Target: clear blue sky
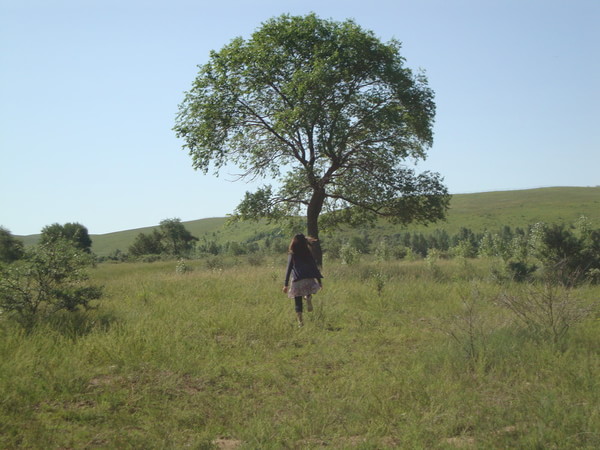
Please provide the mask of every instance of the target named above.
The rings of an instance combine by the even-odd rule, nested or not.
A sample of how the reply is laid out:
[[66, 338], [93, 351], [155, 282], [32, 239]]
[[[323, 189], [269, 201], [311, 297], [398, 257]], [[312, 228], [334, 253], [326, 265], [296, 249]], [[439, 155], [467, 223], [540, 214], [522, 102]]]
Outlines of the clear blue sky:
[[230, 214], [251, 186], [232, 180], [225, 171], [219, 178], [193, 171], [191, 160], [171, 131], [180, 101], [212, 49], [218, 50], [236, 36], [248, 37], [265, 19], [285, 13], [304, 14], [313, 11], [323, 18], [352, 19], [384, 40], [400, 39], [408, 67], [425, 70], [436, 96], [437, 111], [434, 143], [426, 162], [417, 167], [442, 173], [452, 194], [556, 186], [600, 186], [600, 0], [222, 0], [218, 1], [186, 0], [0, 0], [0, 224], [16, 235], [34, 234], [50, 223], [80, 222], [92, 235], [159, 224], [161, 219], [179, 217], [184, 221]]

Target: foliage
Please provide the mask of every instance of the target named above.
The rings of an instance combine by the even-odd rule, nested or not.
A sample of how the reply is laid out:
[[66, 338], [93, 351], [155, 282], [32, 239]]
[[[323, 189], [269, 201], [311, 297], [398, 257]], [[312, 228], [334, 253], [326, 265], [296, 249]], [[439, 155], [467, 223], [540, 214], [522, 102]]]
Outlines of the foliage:
[[23, 257], [24, 253], [24, 246], [22, 241], [16, 238], [5, 228], [0, 226], [0, 263], [10, 263], [19, 259]]
[[194, 242], [199, 240], [188, 231], [178, 218], [166, 219], [160, 222], [160, 226], [158, 230], [154, 229], [150, 234], [140, 233], [137, 235], [133, 243], [129, 248], [129, 253], [134, 257], [140, 257], [151, 255], [186, 256], [191, 253], [194, 247]]
[[193, 271], [193, 267], [187, 264], [185, 260], [181, 257], [178, 261], [175, 269], [176, 273], [182, 275], [190, 272]]
[[528, 284], [517, 293], [503, 292], [498, 297], [498, 303], [509, 309], [524, 326], [537, 337], [544, 339], [550, 339], [555, 343], [561, 341], [572, 327], [587, 318], [596, 310], [589, 302], [574, 296], [572, 288], [559, 286], [553, 283], [542, 283], [540, 284]]
[[212, 166], [216, 172], [231, 161], [242, 169], [241, 178], [268, 177], [279, 182], [278, 192], [268, 185], [252, 193], [248, 192], [235, 211], [235, 216], [244, 219], [272, 218], [277, 220], [306, 211], [308, 234], [318, 238], [319, 226], [332, 227], [343, 222], [353, 225], [373, 222], [377, 216], [387, 217], [396, 223], [431, 222], [444, 217], [450, 198], [439, 174], [427, 172], [418, 175], [402, 163], [407, 159], [423, 159], [432, 141], [432, 127], [435, 110], [432, 92], [423, 74], [416, 75], [404, 65], [399, 42], [382, 43], [372, 32], [363, 29], [351, 20], [340, 22], [322, 20], [313, 13], [303, 17], [285, 15], [269, 20], [247, 40], [238, 37], [219, 51], [212, 51], [209, 62], [202, 66], [193, 86], [180, 106], [175, 130], [178, 137], [183, 138], [196, 168], [206, 173]]
[[537, 268], [536, 264], [529, 264], [524, 261], [519, 260], [515, 261], [508, 261], [506, 265], [506, 269], [508, 273], [509, 278], [514, 281], [518, 282], [529, 281], [532, 277]]
[[575, 230], [569, 229], [561, 224], [547, 224], [539, 223], [534, 226], [531, 235], [531, 243], [533, 256], [541, 262], [548, 278], [553, 278], [557, 281], [566, 284], [579, 282], [585, 279], [590, 271], [600, 268], [600, 229], [594, 229], [584, 220], [579, 220], [579, 229]]
[[487, 300], [482, 293], [477, 285], [473, 285], [469, 294], [466, 293], [466, 289], [459, 293], [462, 305], [460, 312], [454, 316], [450, 322], [445, 327], [448, 334], [464, 351], [471, 369], [476, 367], [476, 361], [485, 359], [486, 347], [490, 335], [495, 331], [489, 320], [484, 313]]
[[388, 280], [388, 276], [382, 272], [380, 271], [376, 271], [371, 274], [371, 278], [374, 284], [377, 293], [380, 298], [382, 294], [385, 286]]
[[128, 250], [130, 255], [134, 257], [140, 257], [146, 255], [161, 255], [164, 251], [161, 233], [157, 230], [153, 230], [150, 234], [140, 233], [137, 235], [133, 243]]
[[92, 257], [74, 246], [71, 241], [55, 239], [27, 251], [23, 260], [7, 266], [0, 266], [0, 310], [12, 316], [25, 327], [31, 327], [40, 316], [49, 316], [59, 311], [75, 311], [82, 307], [88, 309], [90, 301], [101, 298], [102, 292], [100, 287], [87, 283], [88, 277], [85, 269], [93, 264]]
[[43, 244], [51, 243], [57, 240], [63, 239], [69, 241], [77, 248], [88, 253], [91, 252], [92, 241], [86, 227], [78, 223], [67, 223], [63, 225], [56, 223], [43, 227], [41, 234], [40, 243]]
[[361, 253], [354, 247], [348, 243], [343, 245], [340, 249], [340, 257], [342, 264], [351, 265], [355, 264], [359, 261], [361, 257]]
[[194, 237], [184, 226], [179, 218], [175, 218], [173, 219], [166, 219], [160, 222], [160, 232], [162, 236], [162, 241], [165, 250], [169, 255], [180, 256], [187, 254], [192, 250], [194, 241], [198, 241], [198, 238]]

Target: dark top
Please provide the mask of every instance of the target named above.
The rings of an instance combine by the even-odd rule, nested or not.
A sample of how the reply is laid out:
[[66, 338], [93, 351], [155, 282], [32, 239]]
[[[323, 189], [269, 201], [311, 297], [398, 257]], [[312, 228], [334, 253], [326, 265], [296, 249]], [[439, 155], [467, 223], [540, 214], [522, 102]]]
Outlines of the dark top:
[[296, 281], [308, 278], [317, 278], [320, 282], [323, 277], [319, 270], [313, 257], [303, 258], [293, 254], [289, 254], [285, 282], [285, 286], [289, 285], [290, 274], [292, 277], [292, 281]]

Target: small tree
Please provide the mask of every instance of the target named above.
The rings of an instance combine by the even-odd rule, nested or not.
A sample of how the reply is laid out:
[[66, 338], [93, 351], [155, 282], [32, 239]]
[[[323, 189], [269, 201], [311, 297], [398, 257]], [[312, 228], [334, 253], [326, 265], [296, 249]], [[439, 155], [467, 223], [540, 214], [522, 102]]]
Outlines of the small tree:
[[185, 256], [192, 251], [194, 242], [199, 240], [188, 231], [178, 218], [166, 219], [160, 222], [160, 226], [158, 230], [154, 229], [150, 234], [139, 233], [128, 250], [132, 256], [137, 257], [148, 255], [157, 255], [164, 254], [172, 256]]
[[587, 274], [595, 269], [600, 269], [600, 230], [594, 230], [590, 229], [580, 230], [578, 235], [563, 225], [554, 224], [550, 225], [539, 223], [533, 227], [530, 240], [534, 255], [542, 264], [549, 279], [566, 284], [578, 282], [585, 278]]
[[86, 227], [78, 223], [67, 223], [63, 225], [57, 223], [47, 226], [42, 229], [40, 241], [41, 244], [51, 243], [57, 240], [62, 239], [72, 242], [75, 247], [90, 254], [91, 252], [92, 241]]
[[3, 227], [0, 227], [0, 262], [10, 263], [19, 259], [24, 256], [24, 246], [22, 241], [13, 237], [9, 230]]
[[128, 249], [129, 254], [134, 257], [138, 257], [146, 255], [161, 255], [164, 251], [164, 247], [162, 241], [162, 234], [157, 230], [153, 230], [151, 234], [140, 233], [137, 235], [132, 245]]
[[189, 253], [193, 248], [193, 243], [199, 240], [187, 230], [178, 217], [173, 219], [166, 219], [160, 222], [160, 232], [162, 236], [162, 241], [166, 252], [171, 255], [178, 256], [183, 256]]
[[14, 316], [21, 324], [27, 327], [34, 325], [37, 318], [41, 315], [50, 315], [60, 310], [75, 311], [81, 307], [88, 308], [90, 301], [100, 298], [102, 294], [102, 289], [87, 282], [88, 276], [85, 269], [93, 264], [93, 259], [89, 254], [78, 249], [70, 242], [63, 239], [58, 239], [42, 244], [27, 252], [23, 260], [7, 266], [0, 266], [0, 309], [10, 316]]

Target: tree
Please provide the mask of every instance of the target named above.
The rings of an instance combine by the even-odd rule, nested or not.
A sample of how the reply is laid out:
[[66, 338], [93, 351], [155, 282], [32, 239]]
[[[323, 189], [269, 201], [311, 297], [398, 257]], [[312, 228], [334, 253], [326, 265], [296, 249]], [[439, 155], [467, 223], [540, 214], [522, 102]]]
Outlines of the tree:
[[354, 225], [374, 222], [377, 217], [385, 217], [396, 223], [427, 223], [443, 218], [448, 207], [449, 195], [439, 174], [427, 172], [417, 174], [402, 162], [408, 159], [424, 159], [432, 142], [435, 107], [431, 90], [424, 75], [414, 73], [405, 67], [398, 40], [385, 44], [351, 20], [340, 22], [323, 20], [311, 14], [303, 17], [284, 15], [267, 21], [247, 41], [238, 37], [218, 52], [211, 52], [209, 62], [203, 65], [191, 89], [180, 106], [174, 130], [191, 155], [194, 168], [205, 173], [212, 167], [216, 174], [226, 163], [234, 163], [242, 169], [241, 178], [250, 179], [270, 177], [279, 183], [278, 191], [268, 185], [246, 195], [233, 214], [240, 219], [280, 218], [306, 213], [307, 233], [318, 239], [320, 227], [331, 227], [343, 223]]
[[63, 225], [56, 223], [45, 227], [42, 229], [40, 243], [44, 244], [53, 242], [59, 239], [64, 239], [73, 243], [75, 247], [88, 253], [91, 253], [92, 241], [86, 227], [78, 223], [67, 223]]
[[153, 230], [151, 234], [139, 233], [132, 244], [127, 251], [134, 257], [138, 257], [146, 255], [158, 255], [164, 252], [164, 247], [162, 243], [162, 234], [157, 230]]
[[166, 219], [160, 222], [160, 229], [163, 239], [163, 243], [167, 253], [177, 256], [182, 256], [191, 251], [193, 247], [193, 242], [199, 240], [187, 230], [178, 217], [173, 219]]
[[65, 239], [56, 239], [37, 246], [27, 251], [24, 259], [10, 265], [0, 266], [0, 309], [13, 317], [25, 327], [32, 327], [40, 315], [50, 315], [62, 310], [75, 311], [82, 307], [88, 309], [91, 301], [102, 297], [102, 287], [87, 283], [88, 277], [85, 269], [93, 264], [93, 258], [90, 254], [79, 249], [70, 241]]
[[0, 226], [0, 262], [10, 263], [14, 261], [22, 258], [24, 254], [24, 247], [23, 242], [18, 239], [14, 238], [10, 231], [5, 228]]
[[160, 226], [158, 230], [154, 229], [150, 234], [139, 233], [136, 237], [133, 244], [129, 248], [129, 252], [132, 256], [137, 257], [145, 255], [153, 255], [166, 254], [174, 256], [183, 256], [190, 252], [193, 248], [193, 242], [199, 240], [188, 231], [178, 218], [166, 219], [160, 222]]
[[549, 275], [556, 281], [566, 284], [571, 284], [579, 282], [587, 276], [593, 275], [594, 271], [600, 269], [600, 230], [579, 230], [579, 236], [562, 224], [554, 224], [548, 225], [540, 223], [534, 226], [531, 242], [534, 256], [539, 259]]

